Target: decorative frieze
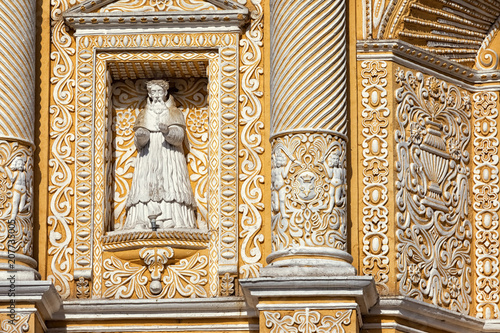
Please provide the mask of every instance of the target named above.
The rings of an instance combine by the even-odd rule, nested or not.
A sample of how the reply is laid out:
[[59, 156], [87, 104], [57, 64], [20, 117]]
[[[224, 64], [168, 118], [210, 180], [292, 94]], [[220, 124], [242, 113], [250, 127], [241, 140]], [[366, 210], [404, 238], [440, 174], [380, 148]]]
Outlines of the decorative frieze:
[[499, 319], [499, 304], [500, 300], [499, 295], [500, 289], [499, 272], [499, 217], [498, 212], [500, 208], [498, 198], [499, 191], [498, 166], [499, 161], [498, 152], [499, 143], [498, 134], [498, 110], [497, 105], [498, 97], [497, 93], [489, 92], [474, 93], [472, 98], [474, 123], [473, 140], [474, 148], [473, 199], [473, 207], [475, 215], [475, 251], [476, 259], [475, 263], [476, 279], [475, 285], [476, 289], [476, 317], [484, 319]]
[[415, 73], [398, 69], [396, 73], [396, 83], [400, 85], [395, 94], [398, 105], [396, 111], [397, 128], [395, 134], [397, 159], [396, 204], [399, 211], [396, 215], [397, 231], [397, 265], [400, 294], [423, 300], [466, 314], [470, 312], [471, 296], [471, 257], [472, 225], [469, 219], [468, 209], [471, 201], [469, 196], [470, 160], [468, 146], [471, 139], [471, 128], [470, 123], [472, 103], [468, 92], [431, 76], [425, 76], [419, 72]]
[[362, 270], [363, 274], [373, 276], [377, 285], [378, 291], [382, 294], [386, 294], [390, 291], [387, 285], [389, 278], [389, 249], [388, 226], [389, 219], [388, 194], [389, 156], [387, 139], [389, 135], [389, 119], [390, 111], [387, 98], [387, 63], [383, 61], [362, 61], [361, 66], [361, 82], [363, 87], [361, 102], [363, 106], [361, 123], [362, 127], [361, 133], [364, 139], [362, 143], [363, 153], [362, 157], [363, 191], [363, 206], [362, 210], [363, 220], [363, 253]]
[[262, 156], [264, 152], [263, 145], [263, 131], [265, 127], [263, 120], [263, 109], [261, 100], [263, 96], [263, 88], [261, 83], [263, 54], [263, 23], [264, 13], [261, 0], [250, 0], [255, 9], [251, 12], [252, 21], [244, 36], [240, 41], [240, 70], [241, 74], [240, 116], [240, 129], [239, 156], [243, 158], [239, 161], [240, 171], [240, 193], [241, 199], [239, 203], [240, 221], [240, 252], [242, 263], [239, 269], [240, 278], [259, 277], [259, 270], [262, 266], [262, 248], [264, 241], [264, 235], [262, 231], [264, 205], [263, 200], [263, 185], [264, 181]]
[[14, 319], [8, 318], [2, 320], [0, 326], [3, 332], [14, 333], [25, 333], [30, 331], [34, 332], [34, 328], [30, 326], [30, 319], [32, 315], [31, 313], [25, 313], [22, 312], [14, 314]]
[[263, 315], [265, 320], [265, 324], [266, 330], [262, 332], [276, 333], [287, 332], [301, 333], [318, 332], [332, 332], [345, 333], [347, 328], [347, 332], [356, 331], [353, 328], [349, 329], [353, 312], [353, 310], [346, 310], [328, 311], [333, 312], [332, 315], [326, 314], [316, 310], [304, 309], [306, 310], [296, 311], [290, 314], [284, 314], [280, 312], [268, 311], [263, 311]]
[[67, 9], [69, 4], [62, 2], [52, 8], [51, 15], [53, 19], [57, 21], [52, 28], [53, 56], [51, 80], [52, 88], [52, 99], [50, 107], [50, 135], [49, 184], [49, 209], [47, 222], [48, 226], [48, 259], [50, 270], [47, 279], [53, 283], [63, 299], [70, 297], [70, 283], [73, 279], [73, 245], [72, 226], [75, 220], [72, 214], [74, 203], [74, 188], [70, 186], [74, 181], [74, 141], [75, 137], [74, 130], [74, 80], [75, 66], [72, 57], [75, 53], [72, 41], [60, 16], [61, 11]]
[[172, 248], [160, 249], [150, 249], [144, 248], [139, 252], [146, 265], [142, 266], [135, 265], [112, 256], [104, 261], [104, 289], [103, 296], [106, 298], [130, 298], [134, 296], [136, 298], [173, 298], [177, 296], [184, 297], [208, 297], [205, 287], [207, 284], [207, 269], [208, 259], [205, 255], [196, 254], [186, 259], [182, 259], [176, 264], [167, 264], [169, 258], [174, 255]]

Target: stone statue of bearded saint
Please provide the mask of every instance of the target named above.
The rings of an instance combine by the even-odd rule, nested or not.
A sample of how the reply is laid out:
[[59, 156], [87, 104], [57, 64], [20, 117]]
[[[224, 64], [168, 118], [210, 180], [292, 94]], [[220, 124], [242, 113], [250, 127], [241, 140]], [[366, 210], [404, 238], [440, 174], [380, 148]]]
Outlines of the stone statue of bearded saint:
[[147, 82], [148, 95], [146, 108], [140, 112], [134, 125], [135, 139], [135, 145], [138, 150], [131, 188], [126, 202], [127, 216], [123, 229], [151, 229], [151, 220], [155, 220], [158, 228], [196, 228], [196, 204], [191, 186], [183, 148], [189, 149], [186, 133], [185, 121], [182, 113], [176, 106], [173, 97], [168, 94], [169, 83], [160, 79]]

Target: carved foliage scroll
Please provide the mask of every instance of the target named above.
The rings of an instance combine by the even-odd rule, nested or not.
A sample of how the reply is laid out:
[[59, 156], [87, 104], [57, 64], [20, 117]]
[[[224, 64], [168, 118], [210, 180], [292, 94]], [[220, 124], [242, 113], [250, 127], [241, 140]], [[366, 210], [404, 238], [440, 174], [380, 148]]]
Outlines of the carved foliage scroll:
[[352, 310], [334, 311], [334, 315], [326, 315], [319, 312], [320, 311], [306, 309], [301, 311], [296, 311], [291, 315], [283, 315], [279, 312], [264, 311], [265, 324], [270, 333], [281, 333], [285, 332], [294, 333], [325, 332], [330, 332], [345, 333], [347, 328], [351, 323]]
[[499, 319], [499, 294], [500, 290], [499, 273], [499, 234], [498, 230], [499, 224], [499, 203], [498, 198], [499, 190], [498, 165], [499, 161], [498, 152], [499, 145], [497, 124], [498, 116], [497, 102], [498, 98], [496, 93], [490, 92], [481, 92], [473, 95], [474, 137], [474, 163], [473, 186], [475, 221], [476, 232], [475, 237], [476, 271], [476, 317], [486, 319]]
[[345, 160], [346, 144], [343, 139], [327, 134], [306, 134], [288, 135], [274, 139], [272, 143], [273, 147], [272, 158], [272, 214], [273, 251], [282, 250], [298, 246], [307, 247], [327, 247], [346, 251], [346, 203]]
[[[137, 298], [173, 298], [177, 296], [186, 297], [207, 297], [207, 292], [205, 289], [207, 272], [206, 268], [208, 261], [207, 257], [202, 255], [196, 254], [189, 258], [180, 260], [177, 264], [165, 265], [168, 255], [161, 263], [150, 258], [152, 255], [157, 257], [163, 255], [156, 253], [152, 254], [144, 252], [143, 257], [151, 267], [134, 265], [113, 256], [104, 261], [104, 267], [105, 271], [103, 275], [104, 279], [105, 290], [103, 294], [104, 298], [115, 298], [115, 299], [136, 297]], [[162, 275], [160, 287], [157, 291], [151, 285], [151, 281], [157, 281], [160, 271], [157, 265], [161, 265], [161, 271]], [[154, 268], [150, 265], [157, 263]]]
[[52, 44], [51, 57], [52, 63], [51, 86], [52, 98], [50, 108], [50, 143], [49, 174], [49, 210], [47, 223], [48, 227], [48, 260], [50, 267], [47, 279], [52, 282], [63, 299], [70, 296], [70, 283], [73, 279], [72, 272], [73, 255], [71, 227], [73, 223], [73, 218], [71, 214], [74, 201], [74, 190], [71, 186], [74, 179], [73, 169], [74, 161], [74, 93], [75, 82], [74, 77], [75, 68], [74, 61], [75, 50], [73, 42], [60, 15], [71, 5], [66, 1], [55, 1], [51, 11], [51, 18], [55, 21], [52, 30]]
[[30, 331], [30, 323], [31, 313], [21, 313], [15, 313], [15, 319], [10, 319], [10, 317], [1, 321], [0, 327], [3, 332], [14, 333], [25, 333]]
[[388, 202], [388, 181], [389, 167], [387, 141], [390, 110], [387, 106], [387, 63], [383, 61], [364, 61], [361, 65], [361, 73], [363, 89], [361, 102], [363, 106], [362, 117], [362, 132], [364, 139], [362, 144], [363, 152], [362, 162], [363, 172], [363, 269], [363, 273], [374, 277], [379, 293], [386, 294], [390, 291], [388, 287], [389, 259], [388, 254], [389, 250], [388, 227], [389, 211], [387, 206]]
[[396, 81], [401, 87], [395, 91], [398, 104], [396, 112], [397, 126], [395, 133], [397, 148], [397, 162], [396, 201], [399, 211], [396, 216], [397, 222], [397, 261], [399, 288], [402, 294], [467, 314], [470, 310], [471, 298], [471, 252], [472, 226], [469, 220], [468, 207], [470, 203], [468, 179], [470, 178], [468, 145], [471, 138], [470, 118], [471, 114], [471, 100], [467, 92], [434, 77], [399, 69], [396, 75]]
[[239, 270], [242, 278], [258, 277], [262, 256], [261, 246], [264, 240], [264, 236], [261, 232], [262, 224], [262, 210], [264, 209], [262, 185], [264, 181], [261, 157], [264, 151], [261, 131], [263, 130], [264, 124], [262, 120], [262, 106], [261, 99], [263, 95], [262, 88], [260, 81], [263, 70], [261, 66], [262, 59], [263, 21], [263, 8], [260, 0], [252, 0], [254, 8], [251, 13], [252, 20], [250, 27], [240, 41], [241, 64], [240, 69], [241, 74], [240, 117], [240, 141], [241, 147], [239, 151], [240, 161], [240, 190], [241, 200], [239, 204], [240, 218], [241, 258], [243, 262]]

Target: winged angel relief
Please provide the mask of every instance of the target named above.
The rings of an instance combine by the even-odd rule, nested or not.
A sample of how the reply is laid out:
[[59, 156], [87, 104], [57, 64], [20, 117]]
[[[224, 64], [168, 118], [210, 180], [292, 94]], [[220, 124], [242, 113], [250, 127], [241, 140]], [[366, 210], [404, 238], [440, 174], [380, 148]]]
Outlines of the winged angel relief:
[[472, 227], [468, 217], [469, 193], [468, 178], [470, 174], [467, 148], [471, 135], [470, 129], [471, 101], [468, 93], [433, 77], [426, 77], [418, 71], [415, 75], [410, 71], [397, 70], [396, 82], [401, 86], [396, 92], [398, 106], [396, 112], [398, 126], [395, 135], [398, 159], [396, 166], [398, 174], [396, 199], [399, 210], [397, 214], [398, 262], [398, 277], [401, 293], [421, 300], [429, 300], [435, 305], [446, 306], [453, 310], [468, 314], [471, 300], [470, 276]]

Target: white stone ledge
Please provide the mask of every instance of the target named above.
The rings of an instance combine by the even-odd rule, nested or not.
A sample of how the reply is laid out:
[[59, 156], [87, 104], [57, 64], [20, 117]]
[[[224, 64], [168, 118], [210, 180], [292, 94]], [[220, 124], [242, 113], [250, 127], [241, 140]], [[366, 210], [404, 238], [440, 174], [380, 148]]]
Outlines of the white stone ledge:
[[257, 306], [259, 298], [272, 297], [323, 297], [340, 298], [351, 297], [355, 299], [359, 307], [362, 314], [368, 313], [369, 309], [376, 304], [378, 297], [373, 278], [365, 276], [335, 276], [333, 277], [297, 277], [275, 278], [266, 278], [248, 279], [240, 280], [240, 284], [244, 291], [248, 301], [251, 306]]
[[187, 325], [151, 325], [145, 326], [140, 324], [126, 325], [105, 325], [85, 326], [75, 326], [60, 328], [53, 328], [48, 330], [47, 333], [103, 333], [107, 332], [111, 333], [122, 332], [189, 332], [197, 331], [208, 332], [229, 332], [233, 331], [244, 332], [259, 332], [259, 324], [219, 324], [215, 323], [213, 324]]
[[[59, 295], [51, 282], [47, 281], [41, 281], [37, 280], [33, 281], [24, 281], [26, 280], [19, 281], [17, 280], [13, 283], [15, 288], [11, 288], [11, 283], [8, 281], [0, 281], [0, 303], [10, 303], [11, 299], [15, 300], [17, 307], [21, 308], [23, 302], [30, 303], [35, 303], [43, 319], [51, 319], [54, 313], [60, 309], [62, 302]], [[9, 291], [12, 289], [15, 296], [9, 296]]]
[[[381, 297], [378, 303], [370, 309], [369, 313], [363, 316], [364, 321], [371, 316], [384, 316], [384, 321], [387, 321], [387, 317], [391, 317], [403, 319], [406, 321], [418, 324], [423, 325], [427, 328], [431, 328], [445, 332], [465, 332], [469, 333], [498, 332], [500, 326], [496, 326], [496, 330], [486, 330], [486, 326], [491, 326], [492, 321], [487, 321], [442, 308], [431, 304], [401, 296], [396, 296], [392, 297]], [[362, 328], [386, 328], [383, 323], [370, 323]], [[425, 332], [418, 329], [405, 326], [407, 329], [396, 328], [404, 332]]]
[[169, 299], [88, 299], [64, 301], [60, 311], [55, 314], [53, 320], [60, 320], [77, 322], [82, 321], [146, 319], [199, 319], [242, 318], [256, 317], [257, 313], [255, 309], [249, 308], [242, 297], [227, 297], [221, 298]]

